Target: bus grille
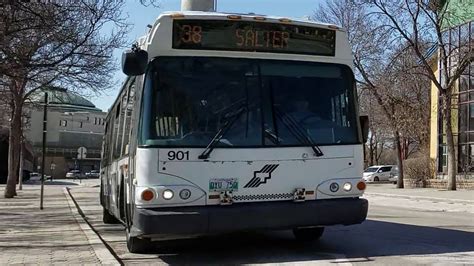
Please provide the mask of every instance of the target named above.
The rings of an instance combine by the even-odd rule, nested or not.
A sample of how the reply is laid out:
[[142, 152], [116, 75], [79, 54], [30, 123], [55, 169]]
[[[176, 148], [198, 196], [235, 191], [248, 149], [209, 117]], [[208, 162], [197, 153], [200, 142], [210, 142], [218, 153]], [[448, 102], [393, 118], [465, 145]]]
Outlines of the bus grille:
[[293, 199], [294, 196], [293, 193], [280, 193], [276, 194], [270, 194], [250, 195], [235, 195], [233, 196], [233, 200], [234, 202], [243, 201], [253, 201], [272, 200], [286, 200]]

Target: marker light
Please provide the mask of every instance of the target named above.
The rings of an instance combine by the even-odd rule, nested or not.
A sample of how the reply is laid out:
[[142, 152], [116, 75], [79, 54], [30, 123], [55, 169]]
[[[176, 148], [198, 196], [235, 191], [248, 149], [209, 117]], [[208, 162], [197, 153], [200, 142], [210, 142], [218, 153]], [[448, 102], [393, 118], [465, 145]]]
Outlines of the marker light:
[[168, 189], [164, 191], [163, 192], [163, 197], [165, 200], [169, 200], [173, 198], [174, 194], [173, 191], [172, 191]]
[[357, 188], [360, 190], [365, 190], [366, 189], [366, 185], [365, 182], [360, 181], [359, 183], [358, 181]]
[[184, 14], [180, 13], [175, 13], [170, 16], [173, 18], [183, 18], [186, 16]]
[[337, 192], [339, 189], [339, 185], [336, 183], [331, 183], [330, 186], [330, 191], [333, 192]]
[[265, 17], [257, 16], [259, 17], [254, 17], [254, 20], [260, 21], [264, 21], [267, 19]]
[[153, 191], [149, 189], [145, 189], [147, 190], [142, 191], [141, 196], [142, 200], [146, 201], [150, 201], [154, 199], [155, 196]]
[[185, 200], [189, 199], [191, 195], [191, 191], [188, 189], [184, 189], [180, 191], [179, 195], [181, 199]]
[[292, 21], [292, 20], [287, 18], [283, 18], [278, 20], [281, 22], [286, 23], [291, 23]]
[[343, 189], [348, 192], [349, 191], [352, 189], [352, 184], [348, 182], [344, 184]]
[[238, 15], [228, 15], [227, 18], [229, 19], [238, 20], [242, 19], [242, 16]]

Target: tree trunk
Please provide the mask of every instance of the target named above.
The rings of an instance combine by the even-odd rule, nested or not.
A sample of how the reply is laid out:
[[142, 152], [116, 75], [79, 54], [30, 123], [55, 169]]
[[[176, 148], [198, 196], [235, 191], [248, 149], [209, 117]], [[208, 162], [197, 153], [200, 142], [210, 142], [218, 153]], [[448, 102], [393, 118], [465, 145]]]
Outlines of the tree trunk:
[[14, 104], [11, 121], [10, 128], [9, 142], [8, 161], [8, 175], [7, 182], [4, 193], [4, 198], [13, 198], [16, 194], [16, 184], [18, 180], [18, 172], [20, 149], [20, 144], [22, 120], [22, 102], [21, 97], [16, 98]]
[[446, 103], [444, 103], [445, 107], [444, 109], [445, 117], [444, 121], [445, 123], [447, 151], [447, 157], [448, 163], [447, 161], [448, 175], [447, 177], [448, 181], [448, 190], [456, 190], [456, 177], [457, 173], [456, 154], [455, 149], [454, 138], [452, 128], [452, 107], [451, 97], [449, 97], [446, 94], [444, 98]]
[[397, 187], [398, 188], [404, 188], [404, 176], [403, 161], [402, 146], [401, 141], [400, 134], [397, 129], [394, 133], [395, 137], [395, 141], [397, 157], [398, 174]]
[[372, 166], [374, 161], [374, 151], [373, 138], [373, 134], [370, 135], [369, 148], [369, 166]]

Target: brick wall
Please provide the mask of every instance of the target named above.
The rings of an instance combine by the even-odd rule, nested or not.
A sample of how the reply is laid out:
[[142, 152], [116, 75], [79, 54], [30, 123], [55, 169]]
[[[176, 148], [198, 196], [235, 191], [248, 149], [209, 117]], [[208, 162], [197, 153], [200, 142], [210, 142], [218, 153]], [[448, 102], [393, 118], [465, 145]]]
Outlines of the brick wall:
[[[406, 181], [405, 179], [406, 185], [407, 187], [412, 188], [424, 188], [445, 189], [447, 188], [447, 180], [440, 179], [418, 180], [411, 179], [407, 179]], [[465, 189], [474, 190], [474, 180], [470, 179], [458, 179], [457, 182], [457, 188], [460, 189]]]

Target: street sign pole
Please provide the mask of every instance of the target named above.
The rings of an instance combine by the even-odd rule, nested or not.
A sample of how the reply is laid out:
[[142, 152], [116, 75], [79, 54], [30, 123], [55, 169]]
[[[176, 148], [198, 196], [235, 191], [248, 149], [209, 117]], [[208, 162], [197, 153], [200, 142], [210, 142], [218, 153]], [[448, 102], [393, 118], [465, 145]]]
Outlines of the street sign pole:
[[81, 167], [81, 161], [86, 158], [87, 150], [85, 147], [80, 147], [77, 152], [78, 152], [77, 158], [79, 163], [79, 181], [81, 184], [81, 176], [82, 172]]
[[44, 100], [43, 119], [43, 137], [42, 142], [43, 140], [42, 147], [42, 156], [41, 177], [41, 183], [40, 202], [40, 210], [43, 210], [44, 189], [45, 169], [45, 159], [46, 147], [47, 127], [47, 112], [48, 98], [48, 94], [46, 91]]

